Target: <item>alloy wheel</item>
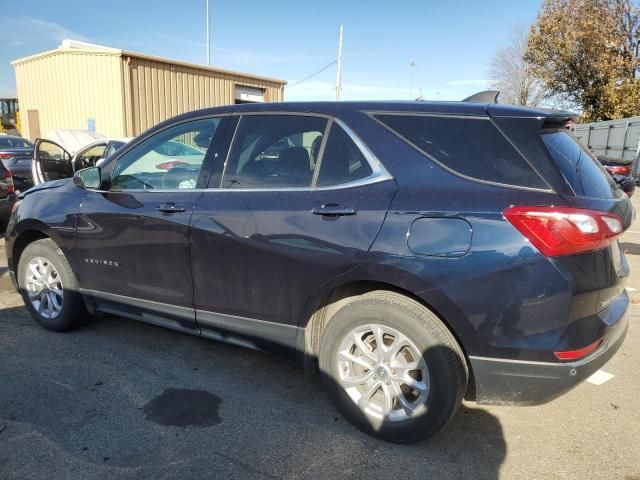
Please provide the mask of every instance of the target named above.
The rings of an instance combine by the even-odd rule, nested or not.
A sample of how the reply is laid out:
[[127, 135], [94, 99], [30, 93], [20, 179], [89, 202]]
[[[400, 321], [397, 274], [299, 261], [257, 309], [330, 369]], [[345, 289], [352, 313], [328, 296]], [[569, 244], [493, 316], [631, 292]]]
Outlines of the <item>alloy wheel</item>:
[[378, 324], [367, 324], [352, 330], [346, 335], [341, 343], [337, 356], [339, 377], [338, 381], [354, 402], [366, 414], [377, 419], [387, 421], [402, 421], [407, 420], [425, 411], [430, 387], [429, 371], [420, 351], [408, 337], [394, 328]]
[[25, 277], [25, 284], [30, 303], [40, 316], [47, 319], [54, 319], [61, 313], [63, 305], [63, 286], [59, 273], [50, 261], [42, 257], [35, 257], [28, 262]]

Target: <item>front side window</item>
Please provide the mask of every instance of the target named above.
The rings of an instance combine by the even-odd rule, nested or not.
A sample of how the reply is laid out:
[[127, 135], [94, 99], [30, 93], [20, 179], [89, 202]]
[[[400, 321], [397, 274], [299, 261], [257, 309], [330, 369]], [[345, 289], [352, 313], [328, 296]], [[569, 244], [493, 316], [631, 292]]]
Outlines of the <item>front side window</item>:
[[208, 149], [216, 129], [220, 122], [220, 118], [211, 118], [182, 123], [157, 133], [134, 148], [117, 160], [112, 176], [112, 186], [116, 189], [192, 189], [196, 188], [198, 178]]
[[374, 117], [418, 149], [451, 171], [474, 179], [512, 186], [542, 189], [550, 189], [547, 184], [493, 124], [488, 118], [471, 118], [423, 115], [383, 114], [375, 114]]
[[311, 187], [313, 177], [323, 136], [326, 130], [328, 119], [312, 116], [280, 115], [245, 115], [240, 119], [225, 167], [222, 183], [223, 188], [298, 188]]

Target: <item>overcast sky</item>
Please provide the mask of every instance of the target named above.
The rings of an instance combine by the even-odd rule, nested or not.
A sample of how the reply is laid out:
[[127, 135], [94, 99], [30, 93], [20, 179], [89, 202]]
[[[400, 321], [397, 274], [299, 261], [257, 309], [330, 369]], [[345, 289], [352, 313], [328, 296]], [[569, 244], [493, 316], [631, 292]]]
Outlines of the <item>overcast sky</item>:
[[[421, 89], [424, 98], [436, 100], [458, 100], [487, 87], [489, 61], [496, 49], [504, 43], [513, 28], [527, 28], [535, 19], [541, 0], [427, 1], [302, 1], [229, 1], [211, 0], [212, 64], [219, 67], [278, 78], [294, 83], [321, 69], [336, 59], [339, 25], [344, 24], [342, 99], [409, 99], [412, 74], [415, 98]], [[108, 0], [78, 1], [25, 0], [21, 1], [0, 0], [0, 96], [15, 96], [15, 80], [11, 60], [56, 48], [65, 37], [197, 63], [205, 63], [205, 0]], [[285, 100], [334, 100], [335, 70], [334, 64], [316, 77], [285, 89]]]

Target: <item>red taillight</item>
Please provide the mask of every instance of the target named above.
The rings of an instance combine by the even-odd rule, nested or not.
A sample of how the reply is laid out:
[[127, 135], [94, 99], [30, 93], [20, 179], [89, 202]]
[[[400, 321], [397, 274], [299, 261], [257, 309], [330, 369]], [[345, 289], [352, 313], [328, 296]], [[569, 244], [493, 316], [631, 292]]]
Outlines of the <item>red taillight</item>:
[[505, 218], [517, 229], [542, 253], [546, 256], [561, 256], [599, 249], [608, 245], [623, 232], [623, 222], [620, 216], [612, 213], [567, 207], [540, 206], [513, 206], [504, 211]]
[[628, 166], [605, 166], [605, 169], [611, 173], [609, 174], [616, 175], [622, 175], [629, 176], [631, 172], [631, 168]]
[[164, 162], [156, 165], [156, 168], [159, 169], [165, 170], [169, 170], [175, 167], [182, 166], [189, 166], [190, 164], [186, 162], [177, 160], [172, 160], [170, 161]]
[[554, 355], [560, 360], [577, 360], [585, 357], [594, 351], [599, 347], [603, 340], [601, 339], [597, 341], [580, 349], [575, 350], [567, 351], [554, 352]]
[[10, 171], [5, 169], [4, 176], [7, 187], [7, 193], [14, 193], [15, 189], [12, 176], [10, 172]]
[[6, 160], [11, 158], [16, 154], [10, 153], [0, 153], [0, 160]]

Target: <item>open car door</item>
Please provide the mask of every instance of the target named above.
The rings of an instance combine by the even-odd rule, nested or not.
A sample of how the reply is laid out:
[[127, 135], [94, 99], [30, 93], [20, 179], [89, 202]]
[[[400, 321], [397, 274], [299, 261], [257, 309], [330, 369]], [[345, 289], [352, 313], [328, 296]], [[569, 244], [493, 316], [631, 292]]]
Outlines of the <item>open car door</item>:
[[32, 166], [32, 173], [34, 186], [47, 181], [73, 177], [74, 172], [72, 161], [72, 156], [62, 147], [56, 143], [45, 139], [36, 139], [34, 150], [34, 156]]

